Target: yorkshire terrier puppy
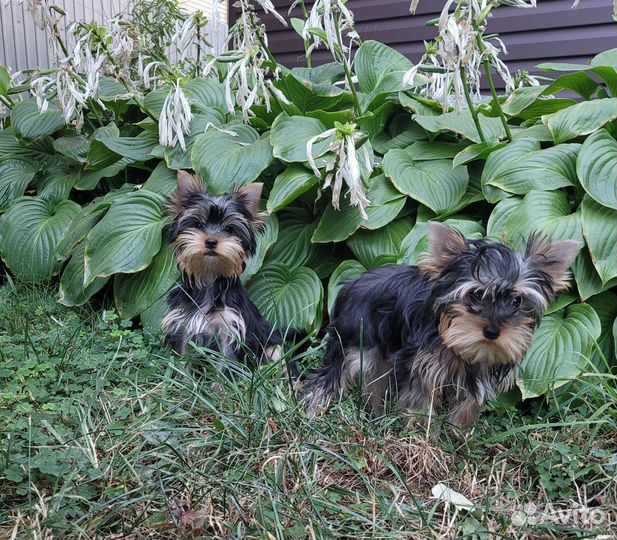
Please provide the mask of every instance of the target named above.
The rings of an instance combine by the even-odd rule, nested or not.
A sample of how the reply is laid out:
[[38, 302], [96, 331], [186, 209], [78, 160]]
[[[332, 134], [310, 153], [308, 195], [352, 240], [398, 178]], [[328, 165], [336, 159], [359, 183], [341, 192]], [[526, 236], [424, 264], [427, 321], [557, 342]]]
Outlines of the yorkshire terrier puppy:
[[253, 366], [269, 360], [278, 353], [276, 346], [282, 343], [280, 334], [264, 319], [249, 298], [246, 290], [240, 282], [240, 276], [249, 257], [255, 254], [258, 234], [263, 231], [263, 219], [258, 207], [263, 184], [252, 183], [230, 194], [215, 196], [208, 195], [206, 185], [199, 179], [183, 171], [178, 171], [178, 192], [167, 199], [167, 210], [172, 222], [167, 231], [168, 238], [175, 250], [178, 266], [182, 273], [182, 284], [171, 292], [168, 300], [171, 310], [162, 321], [167, 343], [180, 355], [186, 354], [188, 342], [193, 342], [198, 346], [221, 352], [226, 356]]
[[535, 329], [551, 300], [568, 287], [569, 269], [580, 248], [575, 241], [550, 242], [538, 236], [529, 239], [524, 256], [501, 244], [482, 240], [469, 242], [457, 231], [437, 223], [429, 225], [429, 250], [418, 266], [390, 265], [376, 269], [347, 284], [341, 289], [334, 306], [323, 366], [310, 376], [305, 385], [307, 413], [313, 415], [325, 408], [333, 397], [338, 397], [357, 382], [368, 397], [368, 405], [376, 412], [381, 412], [387, 399], [392, 397], [402, 411], [425, 411], [430, 417], [440, 408], [449, 411], [449, 423], [470, 426], [477, 420], [484, 404], [514, 386], [515, 368], [531, 345]]

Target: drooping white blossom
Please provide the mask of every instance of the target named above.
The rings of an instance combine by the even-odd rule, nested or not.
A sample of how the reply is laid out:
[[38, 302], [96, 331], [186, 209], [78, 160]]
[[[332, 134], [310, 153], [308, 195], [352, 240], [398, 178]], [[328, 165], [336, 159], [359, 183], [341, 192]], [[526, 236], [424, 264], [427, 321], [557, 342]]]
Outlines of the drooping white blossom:
[[[322, 40], [319, 34], [325, 34], [327, 47], [337, 61], [341, 62], [341, 55], [345, 56], [350, 53], [352, 44], [358, 40], [358, 35], [354, 29], [354, 17], [352, 12], [347, 8], [345, 0], [316, 0], [311, 9], [303, 30], [303, 39], [313, 42], [305, 54], [310, 55], [314, 49], [321, 45]], [[348, 43], [341, 39], [342, 43], [339, 43], [339, 37], [348, 37]]]
[[172, 85], [163, 105], [159, 120], [159, 141], [161, 145], [172, 147], [179, 143], [184, 152], [186, 149], [185, 137], [190, 131], [190, 125], [192, 118], [192, 114], [189, 102], [178, 80]]
[[[306, 147], [308, 162], [314, 173], [318, 178], [322, 178], [322, 173], [317, 165], [313, 151], [313, 147], [317, 142], [325, 140], [334, 136], [329, 148], [335, 159], [325, 161], [325, 169], [326, 175], [322, 189], [330, 187], [332, 191], [332, 206], [338, 210], [340, 206], [340, 199], [343, 186], [346, 184], [350, 205], [358, 207], [362, 219], [368, 220], [366, 209], [371, 203], [367, 197], [362, 177], [356, 144], [364, 136], [361, 132], [356, 130], [356, 124], [343, 124], [335, 123], [336, 127], [328, 130], [312, 138], [307, 142]], [[365, 144], [360, 148], [365, 162], [365, 167], [369, 177], [373, 167]]]

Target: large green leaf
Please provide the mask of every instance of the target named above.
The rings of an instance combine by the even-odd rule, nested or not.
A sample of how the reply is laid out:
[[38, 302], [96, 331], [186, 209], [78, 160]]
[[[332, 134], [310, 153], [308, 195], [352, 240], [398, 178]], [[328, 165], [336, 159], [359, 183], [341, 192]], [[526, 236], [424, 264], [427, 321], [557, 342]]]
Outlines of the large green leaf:
[[331, 315], [335, 301], [340, 290], [345, 283], [357, 278], [364, 274], [368, 270], [361, 263], [355, 260], [346, 260], [341, 263], [334, 271], [331, 276], [328, 285], [327, 309]]
[[504, 231], [504, 240], [513, 247], [521, 249], [525, 246], [530, 235], [534, 232], [539, 232], [555, 240], [577, 240], [582, 246], [583, 240], [580, 212], [572, 213], [569, 201], [566, 193], [561, 191], [531, 191], [509, 216]]
[[52, 139], [48, 137], [27, 144], [23, 141], [16, 139], [11, 129], [0, 130], [0, 162], [9, 159], [16, 159], [37, 161], [41, 165], [45, 162], [55, 158], [55, 151], [52, 143]]
[[307, 69], [294, 68], [277, 86], [284, 89], [285, 94], [302, 114], [311, 111], [321, 110], [325, 111], [333, 108], [340, 102], [343, 89], [330, 83], [318, 83], [314, 82], [308, 78]]
[[375, 150], [382, 155], [392, 148], [405, 148], [417, 141], [424, 141], [428, 139], [425, 130], [412, 120], [410, 115], [406, 112], [402, 112], [397, 114], [392, 118], [388, 120], [386, 128], [375, 135], [371, 138], [371, 142]]
[[359, 230], [352, 237], [347, 240], [347, 244], [361, 264], [368, 268], [374, 268], [389, 263], [396, 263], [399, 256], [400, 246], [403, 240], [412, 228], [412, 221], [408, 218], [401, 218], [379, 229], [371, 231], [367, 230]]
[[125, 319], [132, 319], [150, 307], [161, 298], [165, 298], [170, 291], [175, 285], [180, 275], [173, 250], [168, 244], [164, 244], [160, 250], [153, 258], [148, 267], [140, 272], [128, 274], [117, 274], [114, 279], [114, 297], [116, 306], [121, 316]]
[[615, 357], [615, 350], [612, 329], [613, 325], [617, 318], [617, 296], [614, 292], [606, 291], [589, 299], [588, 303], [596, 312], [600, 321], [602, 330], [600, 336], [597, 341], [597, 347], [593, 347], [592, 360], [593, 364], [601, 370], [606, 371], [607, 365], [613, 365]]
[[161, 232], [164, 224], [163, 213], [163, 198], [154, 192], [141, 190], [117, 198], [103, 219], [96, 224], [87, 237], [86, 252], [86, 267], [84, 284], [88, 285], [97, 277], [106, 277], [116, 273], [133, 273], [145, 269], [161, 248], [162, 236]]
[[318, 277], [311, 269], [299, 267], [292, 270], [282, 263], [271, 263], [263, 266], [248, 284], [248, 291], [252, 300], [266, 319], [282, 330], [292, 327], [301, 330], [310, 330], [320, 325], [322, 317], [323, 287]]
[[191, 156], [194, 170], [204, 179], [208, 186], [209, 191], [214, 194], [226, 193], [255, 180], [272, 163], [272, 149], [268, 138], [261, 138], [257, 132], [248, 125], [239, 124], [225, 127], [225, 131], [212, 129], [198, 136], [193, 144]]
[[603, 285], [611, 279], [617, 277], [617, 210], [603, 206], [588, 196], [582, 202], [582, 222], [583, 232], [595, 267], [601, 279]]
[[[468, 109], [464, 109], [459, 112], [451, 112], [436, 116], [430, 115], [415, 115], [414, 120], [424, 128], [430, 132], [436, 133], [449, 132], [453, 132], [459, 134], [476, 143], [482, 142], [472, 117]], [[502, 124], [499, 118], [491, 118], [480, 114], [479, 119], [482, 130], [486, 140], [496, 140], [505, 136], [505, 132]]]
[[591, 297], [611, 288], [617, 285], [617, 279], [610, 280], [604, 285], [594, 265], [587, 246], [584, 246], [572, 266], [572, 273], [575, 279], [579, 295], [582, 300], [586, 300]]
[[160, 162], [156, 167], [143, 185], [142, 189], [149, 190], [160, 194], [166, 196], [176, 192], [177, 188], [177, 171], [168, 168], [164, 162]]
[[79, 306], [88, 302], [90, 298], [104, 287], [109, 278], [97, 278], [85, 288], [84, 286], [85, 242], [80, 242], [75, 249], [61, 276], [59, 290], [59, 303], [69, 307]]
[[151, 158], [150, 154], [158, 143], [158, 139], [152, 136], [145, 136], [143, 137], [107, 137], [93, 140], [90, 145], [87, 157], [86, 169], [92, 169], [99, 170], [109, 166], [124, 158], [133, 161], [146, 161]]
[[575, 304], [569, 306], [564, 310], [544, 317], [540, 326], [536, 331], [534, 341], [522, 362], [523, 377], [517, 381], [524, 399], [540, 396], [565, 384], [579, 375], [586, 367], [591, 356], [593, 343], [600, 335], [601, 324], [597, 314], [592, 307], [586, 304]]
[[579, 103], [577, 104], [552, 114], [542, 117], [542, 121], [550, 130], [556, 144], [567, 141], [576, 137], [589, 134], [600, 128], [612, 120], [617, 119], [617, 98], [605, 98]]
[[274, 215], [270, 215], [265, 218], [265, 228], [264, 232], [259, 234], [257, 240], [257, 245], [256, 254], [248, 260], [245, 268], [241, 276], [242, 283], [248, 281], [262, 266], [267, 253], [270, 248], [277, 240], [279, 233], [279, 225], [277, 217]]
[[67, 199], [71, 191], [79, 178], [79, 170], [71, 165], [62, 164], [48, 167], [44, 170], [41, 178], [36, 182], [37, 192], [38, 196], [51, 200], [57, 201]]
[[[285, 114], [280, 114], [275, 120], [271, 128], [270, 136], [274, 157], [281, 159], [287, 162], [307, 162], [308, 160], [306, 149], [307, 142], [312, 138], [326, 131], [328, 129], [319, 119], [300, 116], [288, 116]], [[312, 152], [314, 157], [319, 157], [328, 151], [333, 138], [331, 137], [313, 145]]]
[[42, 113], [40, 112], [34, 99], [30, 99], [17, 103], [12, 110], [11, 115], [11, 121], [14, 133], [16, 137], [30, 140], [38, 139], [52, 134], [66, 125], [61, 112], [54, 104], [50, 103], [46, 112]]
[[0, 252], [4, 261], [9, 269], [18, 277], [26, 281], [37, 282], [43, 282], [48, 280], [59, 271], [60, 267], [54, 256], [54, 251], [57, 244], [64, 231], [80, 209], [77, 203], [70, 201], [63, 201], [56, 203], [46, 199], [34, 197], [22, 197], [14, 202], [6, 213], [0, 217]]
[[72, 136], [65, 136], [57, 138], [53, 142], [53, 146], [56, 151], [61, 154], [80, 163], [84, 163], [87, 161], [87, 157], [90, 141], [83, 135], [74, 135]]
[[[575, 185], [576, 181], [576, 157], [581, 145], [575, 144], [563, 144], [541, 150], [539, 141], [528, 139], [513, 142], [503, 148], [492, 153], [488, 159], [482, 175], [482, 186], [490, 185], [512, 194], [524, 195], [533, 190], [553, 190], [563, 187]], [[489, 202], [494, 202], [494, 194], [485, 189], [485, 194], [493, 197], [489, 198]]]
[[197, 77], [188, 81], [183, 87], [188, 96], [192, 104], [196, 106], [197, 110], [202, 110], [209, 107], [216, 107], [224, 110], [227, 108], [225, 96], [225, 89], [223, 84], [211, 78]]
[[23, 195], [25, 190], [34, 177], [41, 165], [33, 161], [27, 161], [19, 159], [9, 159], [0, 162], [0, 211], [5, 210], [13, 200]]
[[386, 175], [400, 192], [409, 196], [429, 207], [436, 213], [445, 212], [456, 206], [463, 196], [467, 188], [469, 180], [467, 170], [464, 166], [453, 168], [451, 160], [418, 161], [413, 158], [413, 150], [392, 149], [385, 155], [383, 162], [383, 170]]
[[577, 173], [583, 187], [589, 195], [599, 203], [610, 208], [617, 209], [617, 142], [606, 130], [602, 129], [588, 137], [583, 144], [577, 159]]
[[290, 208], [280, 212], [278, 215], [280, 224], [280, 229], [277, 242], [271, 249], [268, 255], [268, 260], [285, 264], [288, 268], [293, 269], [300, 266], [304, 266], [311, 254], [311, 250], [312, 246], [310, 240], [316, 225], [310, 213], [300, 208]]
[[339, 242], [349, 238], [354, 232], [360, 228], [372, 230], [381, 228], [396, 218], [405, 205], [406, 197], [399, 192], [385, 176], [382, 174], [368, 179], [367, 197], [371, 201], [370, 206], [366, 208], [367, 218], [366, 222], [361, 216], [358, 207], [350, 205], [345, 197], [340, 203], [339, 211], [329, 204], [326, 208], [312, 238], [313, 243]]
[[319, 180], [311, 170], [300, 164], [290, 164], [282, 173], [277, 176], [269, 196], [267, 204], [267, 210], [271, 213], [287, 206], [301, 195], [317, 184]]
[[502, 200], [494, 207], [488, 219], [487, 226], [487, 236], [502, 242], [504, 241], [504, 234], [507, 222], [511, 215], [521, 203], [523, 199], [516, 197], [510, 197]]
[[[403, 89], [403, 79], [406, 72], [410, 70], [413, 66], [410, 60], [399, 52], [380, 42], [372, 40], [366, 40], [359, 48], [355, 56], [354, 65], [360, 89], [365, 96], [363, 102], [364, 110], [368, 109], [376, 97], [383, 94], [397, 92]], [[418, 75], [416, 83], [420, 84], [427, 79]]]

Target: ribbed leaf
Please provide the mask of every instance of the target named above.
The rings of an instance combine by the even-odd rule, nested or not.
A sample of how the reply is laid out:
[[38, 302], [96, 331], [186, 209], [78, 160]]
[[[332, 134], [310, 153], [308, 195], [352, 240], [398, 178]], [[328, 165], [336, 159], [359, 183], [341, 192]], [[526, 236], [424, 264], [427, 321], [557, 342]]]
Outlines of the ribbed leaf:
[[524, 198], [522, 202], [511, 214], [506, 223], [504, 238], [507, 243], [515, 248], [522, 249], [533, 232], [539, 232], [555, 240], [577, 240], [582, 246], [583, 242], [580, 211], [572, 214], [567, 194], [561, 191], [546, 192], [542, 191], [532, 191]]
[[594, 265], [601, 279], [603, 285], [613, 278], [617, 277], [617, 210], [603, 206], [586, 195], [582, 204], [582, 222], [583, 232], [589, 248]]
[[581, 251], [572, 266], [572, 273], [575, 279], [579, 295], [582, 300], [586, 300], [591, 297], [611, 288], [617, 285], [617, 279], [610, 280], [604, 285], [594, 266], [592, 258], [586, 245]]
[[[300, 116], [288, 116], [285, 114], [280, 114], [275, 120], [272, 125], [270, 136], [274, 157], [281, 159], [287, 162], [307, 162], [308, 160], [306, 149], [307, 142], [312, 138], [324, 132], [328, 129], [319, 119]], [[314, 157], [318, 157], [327, 152], [334, 137], [330, 137], [313, 145], [312, 151]]]
[[[414, 66], [409, 59], [399, 52], [383, 43], [372, 40], [366, 40], [359, 48], [355, 56], [354, 65], [360, 89], [364, 95], [363, 102], [363, 107], [366, 111], [375, 99], [382, 94], [397, 92], [403, 89], [403, 80], [405, 73]], [[419, 86], [427, 79], [419, 74], [416, 81]]]
[[319, 183], [319, 179], [315, 176], [311, 170], [299, 164], [291, 164], [280, 174], [276, 178], [268, 199], [267, 206], [267, 210], [271, 213], [285, 207], [315, 185]]
[[265, 318], [284, 331], [289, 327], [299, 329], [310, 330], [320, 325], [322, 316], [323, 289], [320, 281], [315, 272], [307, 268], [301, 267], [292, 270], [280, 263], [272, 263], [263, 266], [248, 285], [248, 291], [251, 298]]
[[605, 98], [579, 103], [577, 104], [552, 114], [542, 117], [542, 121], [549, 129], [553, 135], [553, 138], [556, 144], [567, 141], [581, 135], [586, 135], [595, 131], [617, 117], [617, 98]]
[[52, 134], [66, 125], [61, 112], [53, 103], [50, 103], [46, 112], [42, 113], [40, 112], [34, 99], [30, 99], [17, 103], [11, 111], [11, 122], [15, 136], [19, 138], [30, 140], [38, 139]]
[[592, 363], [602, 371], [607, 371], [607, 362], [610, 366], [615, 356], [615, 350], [612, 332], [612, 327], [617, 318], [617, 296], [614, 292], [606, 291], [589, 299], [588, 303], [596, 312], [599, 318], [601, 326], [601, 334], [597, 341], [597, 347], [593, 347], [592, 358]]
[[208, 186], [209, 191], [214, 194], [227, 193], [238, 187], [253, 181], [272, 163], [272, 149], [268, 138], [260, 138], [258, 133], [249, 126], [240, 124], [225, 127], [225, 131], [235, 133], [235, 136], [216, 129], [212, 129], [196, 137], [192, 148], [191, 157], [195, 171], [204, 179]]
[[86, 169], [91, 169], [100, 170], [113, 164], [123, 158], [127, 158], [133, 161], [146, 161], [151, 158], [150, 154], [154, 148], [158, 143], [158, 139], [151, 136], [144, 137], [117, 137], [113, 138], [109, 137], [97, 139], [92, 141], [88, 152]]
[[368, 179], [367, 197], [372, 202], [366, 210], [368, 218], [365, 222], [361, 216], [358, 208], [349, 204], [347, 198], [342, 198], [340, 202], [340, 209], [336, 210], [332, 205], [328, 205], [325, 210], [312, 238], [313, 243], [339, 242], [349, 238], [354, 232], [360, 228], [372, 230], [381, 228], [396, 218], [405, 205], [406, 197], [399, 192], [386, 177], [382, 174]]
[[71, 258], [65, 268], [60, 279], [59, 296], [59, 303], [69, 307], [79, 306], [88, 302], [90, 298], [104, 287], [109, 278], [97, 278], [84, 289], [85, 242], [80, 242], [73, 252]]
[[224, 110], [226, 109], [225, 89], [223, 84], [211, 78], [198, 77], [192, 79], [182, 86], [187, 94], [191, 102], [199, 110], [210, 107], [217, 107]]
[[70, 201], [62, 201], [56, 204], [46, 199], [34, 197], [22, 197], [14, 202], [6, 213], [0, 217], [0, 252], [4, 261], [9, 269], [18, 277], [26, 281], [37, 282], [43, 282], [48, 280], [59, 271], [60, 267], [54, 256], [54, 251], [59, 240], [65, 230], [80, 208], [77, 203]]
[[310, 240], [316, 225], [312, 218], [311, 213], [299, 208], [290, 208], [280, 212], [279, 217], [280, 225], [280, 229], [277, 242], [272, 248], [269, 253], [268, 260], [274, 262], [282, 263], [291, 269], [304, 265], [310, 256], [312, 247]]
[[346, 260], [341, 263], [334, 271], [331, 276], [328, 285], [328, 291], [327, 308], [329, 313], [331, 314], [335, 301], [340, 290], [344, 284], [357, 278], [364, 274], [368, 270], [361, 263], [355, 260]]
[[524, 399], [535, 397], [562, 386], [579, 375], [587, 365], [592, 351], [593, 342], [601, 335], [601, 325], [598, 316], [592, 307], [587, 304], [574, 304], [560, 312], [545, 316], [535, 335], [534, 342], [522, 362], [523, 378], [517, 382]]
[[168, 168], [164, 162], [160, 162], [153, 171], [146, 182], [144, 183], [142, 188], [162, 195], [167, 196], [173, 193], [177, 190], [177, 171]]
[[298, 70], [297, 68], [289, 73], [286, 78], [277, 85], [284, 89], [285, 94], [298, 109], [303, 114], [310, 111], [321, 110], [325, 111], [333, 108], [340, 102], [343, 89], [330, 83], [313, 83], [305, 74], [307, 70]]
[[149, 266], [140, 272], [129, 274], [117, 274], [114, 279], [114, 297], [116, 306], [121, 316], [125, 319], [132, 319], [150, 307], [159, 300], [166, 297], [175, 284], [180, 275], [173, 249], [166, 243], [153, 258]]
[[[418, 114], [414, 116], [414, 120], [424, 128], [430, 132], [434, 133], [451, 132], [457, 133], [476, 143], [482, 142], [472, 117], [468, 109], [464, 109], [459, 112], [446, 113], [438, 116]], [[482, 130], [486, 140], [497, 140], [505, 136], [505, 132], [502, 124], [499, 118], [491, 118], [480, 114], [479, 119]]]
[[393, 263], [397, 262], [401, 243], [412, 227], [412, 223], [410, 219], [406, 218], [401, 218], [377, 230], [372, 231], [364, 230], [357, 231], [352, 237], [347, 240], [347, 244], [357, 258], [365, 267], [370, 268], [381, 266], [388, 263]]
[[383, 161], [383, 170], [386, 175], [400, 192], [411, 197], [425, 205], [437, 213], [448, 211], [457, 205], [464, 195], [468, 185], [469, 179], [466, 167], [460, 167], [452, 168], [452, 160], [415, 161], [412, 152], [408, 149], [403, 150], [394, 149], [388, 152]]
[[588, 194], [599, 203], [610, 208], [617, 209], [617, 142], [606, 130], [602, 129], [588, 137], [583, 144], [577, 159], [577, 171], [581, 184]]
[[494, 207], [488, 219], [487, 226], [487, 235], [492, 238], [502, 242], [504, 241], [504, 234], [507, 222], [511, 215], [523, 200], [517, 197], [510, 197], [502, 200]]
[[541, 150], [539, 141], [524, 139], [512, 143], [490, 155], [482, 176], [483, 186], [490, 185], [510, 193], [523, 195], [533, 190], [553, 190], [563, 187], [575, 185], [576, 181], [576, 157], [581, 145], [577, 144], [563, 144]]
[[160, 250], [162, 238], [161, 232], [163, 227], [163, 198], [158, 194], [145, 190], [140, 190], [116, 199], [103, 219], [97, 223], [87, 237], [86, 255], [85, 286], [98, 277], [105, 277], [117, 273], [131, 273], [140, 271], [147, 267], [156, 253]]
[[0, 162], [0, 211], [5, 210], [13, 200], [23, 195], [25, 190], [41, 166], [33, 161], [29, 161], [14, 159], [8, 159]]
[[54, 140], [53, 143], [54, 149], [59, 153], [69, 158], [81, 163], [85, 163], [87, 160], [87, 156], [90, 142], [84, 135], [76, 135], [74, 136], [60, 137]]
[[279, 233], [279, 225], [277, 217], [274, 215], [270, 215], [265, 218], [265, 231], [257, 236], [257, 247], [256, 254], [248, 260], [245, 268], [241, 276], [242, 283], [248, 281], [262, 266], [269, 249], [277, 240]]

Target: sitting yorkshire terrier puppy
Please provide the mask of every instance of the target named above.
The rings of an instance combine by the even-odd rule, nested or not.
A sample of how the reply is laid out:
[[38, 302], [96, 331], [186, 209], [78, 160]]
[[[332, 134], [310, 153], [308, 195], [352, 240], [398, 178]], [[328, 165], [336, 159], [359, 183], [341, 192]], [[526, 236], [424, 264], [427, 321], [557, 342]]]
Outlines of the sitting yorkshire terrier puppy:
[[568, 286], [568, 269], [580, 249], [575, 241], [550, 242], [535, 235], [529, 240], [525, 254], [521, 256], [502, 244], [485, 241], [468, 241], [457, 231], [432, 222], [429, 228], [429, 250], [418, 267], [394, 265], [378, 268], [345, 285], [340, 291], [334, 307], [323, 366], [310, 376], [305, 386], [308, 414], [313, 415], [325, 408], [333, 397], [339, 397], [356, 381], [367, 395], [370, 408], [377, 412], [382, 412], [386, 398], [392, 395], [401, 410], [426, 412], [431, 417], [438, 407], [449, 411], [448, 421], [457, 425], [472, 425], [477, 419], [484, 404], [514, 386], [515, 368], [531, 345], [534, 332], [550, 301]]
[[186, 354], [188, 341], [192, 341], [198, 346], [218, 351], [229, 357], [254, 366], [271, 359], [278, 353], [276, 346], [282, 343], [280, 334], [261, 316], [257, 308], [250, 300], [246, 290], [240, 282], [240, 276], [249, 257], [255, 254], [257, 234], [263, 231], [263, 220], [258, 207], [263, 184], [256, 183], [245, 186], [228, 195], [208, 196], [206, 185], [199, 179], [183, 171], [178, 171], [178, 191], [167, 200], [168, 213], [172, 220], [167, 232], [169, 240], [175, 250], [178, 265], [182, 273], [182, 284], [171, 292], [168, 300], [171, 310], [161, 323], [168, 343], [180, 356]]

